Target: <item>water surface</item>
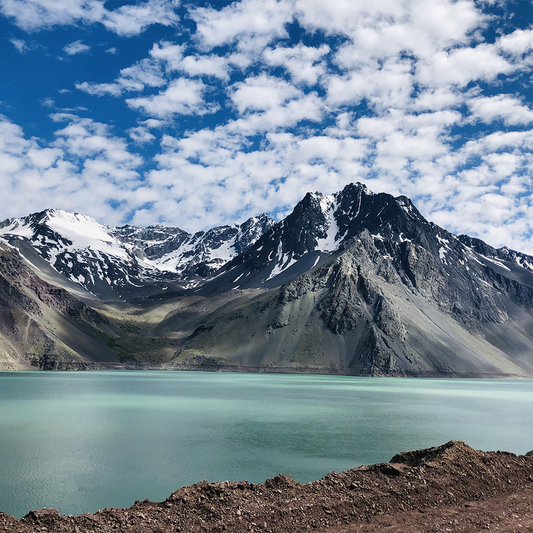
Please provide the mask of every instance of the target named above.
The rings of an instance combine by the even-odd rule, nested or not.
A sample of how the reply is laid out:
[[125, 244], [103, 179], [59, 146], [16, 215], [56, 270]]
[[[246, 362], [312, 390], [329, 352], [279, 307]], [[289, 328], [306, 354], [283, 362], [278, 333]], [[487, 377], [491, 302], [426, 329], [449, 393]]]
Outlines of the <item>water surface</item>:
[[51, 373], [41, 372], [0, 372], [0, 510], [19, 517], [36, 508], [55, 507], [63, 513], [79, 514], [103, 508], [129, 506], [137, 499], [164, 500], [174, 489], [206, 479], [216, 481], [245, 479], [259, 483], [282, 472], [301, 482], [316, 480], [331, 471], [340, 471], [364, 464], [387, 461], [398, 451], [442, 444], [451, 439], [463, 440], [474, 447], [486, 450], [502, 449], [521, 454], [533, 449], [533, 380], [418, 379], [266, 374], [116, 371], [112, 372]]

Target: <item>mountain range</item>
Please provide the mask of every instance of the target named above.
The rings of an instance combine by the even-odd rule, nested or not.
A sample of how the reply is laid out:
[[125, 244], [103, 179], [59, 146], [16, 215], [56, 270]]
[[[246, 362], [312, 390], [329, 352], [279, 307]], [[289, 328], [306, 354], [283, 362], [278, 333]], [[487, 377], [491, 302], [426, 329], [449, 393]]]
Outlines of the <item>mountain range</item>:
[[375, 194], [358, 182], [334, 194], [308, 193], [285, 219], [278, 222], [263, 214], [238, 224], [190, 234], [178, 228], [162, 226], [106, 226], [85, 215], [52, 209], [0, 223], [0, 368], [81, 369], [104, 368], [142, 368], [310, 372], [367, 375], [533, 376], [533, 257], [506, 248], [496, 249], [480, 240], [463, 235], [456, 236], [425, 219], [407, 197]]

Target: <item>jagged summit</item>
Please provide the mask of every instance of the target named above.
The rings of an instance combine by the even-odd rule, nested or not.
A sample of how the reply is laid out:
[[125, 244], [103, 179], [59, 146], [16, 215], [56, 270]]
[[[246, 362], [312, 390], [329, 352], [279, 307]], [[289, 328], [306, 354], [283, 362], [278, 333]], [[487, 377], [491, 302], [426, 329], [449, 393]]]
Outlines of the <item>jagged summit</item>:
[[[328, 196], [319, 192], [306, 194], [285, 219], [275, 225], [244, 253], [236, 257], [224, 266], [224, 270], [232, 272], [233, 279], [227, 283], [238, 282], [237, 287], [273, 287], [278, 286], [320, 264], [366, 228], [382, 245], [383, 252], [387, 253], [386, 242], [395, 243], [410, 241], [419, 243], [431, 238], [434, 247], [438, 245], [437, 234], [444, 240], [455, 238], [443, 229], [433, 230], [409, 199], [404, 196], [395, 197], [385, 193], [374, 194], [363, 183], [348, 184], [342, 191]], [[224, 276], [222, 280], [230, 279]]]

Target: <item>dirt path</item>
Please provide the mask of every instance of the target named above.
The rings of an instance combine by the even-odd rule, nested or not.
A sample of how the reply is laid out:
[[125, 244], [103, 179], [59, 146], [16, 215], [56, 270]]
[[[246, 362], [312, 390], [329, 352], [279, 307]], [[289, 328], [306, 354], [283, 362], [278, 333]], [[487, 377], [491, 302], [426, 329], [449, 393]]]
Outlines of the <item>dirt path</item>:
[[389, 463], [365, 466], [342, 473], [331, 473], [321, 480], [301, 485], [283, 474], [256, 486], [247, 482], [201, 483], [180, 489], [163, 502], [138, 502], [129, 509], [108, 509], [78, 517], [62, 516], [55, 510], [36, 511], [19, 520], [0, 512], [0, 530], [12, 533], [87, 533], [91, 532], [152, 533], [181, 533], [240, 532], [297, 533], [311, 531], [320, 533], [391, 532], [411, 533], [500, 531], [506, 533], [533, 532], [533, 458], [502, 452], [479, 452], [460, 442], [453, 441], [439, 447], [397, 454]]

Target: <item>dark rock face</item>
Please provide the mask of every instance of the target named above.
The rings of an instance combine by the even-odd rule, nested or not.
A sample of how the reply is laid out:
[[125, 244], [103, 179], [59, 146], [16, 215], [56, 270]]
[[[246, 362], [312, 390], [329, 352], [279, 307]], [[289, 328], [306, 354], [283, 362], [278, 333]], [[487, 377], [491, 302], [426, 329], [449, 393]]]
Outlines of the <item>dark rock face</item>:
[[[275, 224], [266, 214], [251, 219], [240, 225], [224, 226], [191, 235], [179, 229], [160, 226], [110, 228], [77, 214], [49, 211], [1, 224], [0, 233], [34, 265], [39, 261], [54, 266], [54, 283], [70, 291], [76, 282], [93, 293], [90, 297], [118, 306], [108, 327], [112, 336], [106, 343], [122, 361], [176, 368], [185, 365], [216, 369], [290, 370], [377, 375], [533, 375], [533, 257], [504, 248], [497, 250], [479, 240], [464, 236], [457, 237], [425, 220], [407, 197], [371, 193], [363, 184], [351, 184], [332, 196], [309, 192], [285, 219]], [[49, 291], [42, 302], [66, 316], [77, 312], [77, 303], [67, 310], [63, 293], [56, 302]], [[76, 245], [78, 223], [84, 226], [86, 234], [98, 234], [97, 247]], [[97, 324], [97, 318], [84, 309], [82, 319]], [[3, 320], [6, 328], [15, 319], [6, 311]]]

